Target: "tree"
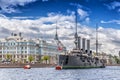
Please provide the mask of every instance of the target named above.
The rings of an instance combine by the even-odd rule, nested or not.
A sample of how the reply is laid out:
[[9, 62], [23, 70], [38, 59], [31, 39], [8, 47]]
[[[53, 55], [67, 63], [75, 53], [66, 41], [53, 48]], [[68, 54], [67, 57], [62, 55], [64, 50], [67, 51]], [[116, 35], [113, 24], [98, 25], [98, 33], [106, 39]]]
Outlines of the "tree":
[[6, 59], [9, 60], [13, 57], [12, 56], [11, 54], [6, 54]]
[[114, 57], [110, 54], [108, 55], [110, 59], [111, 58]]
[[46, 62], [47, 65], [47, 61], [51, 59], [50, 58], [48, 55], [44, 55], [42, 58], [42, 60], [45, 60]]
[[116, 56], [114, 56], [114, 58], [117, 64], [119, 64], [120, 63], [120, 59]]
[[31, 63], [34, 59], [34, 58], [31, 54], [28, 58], [29, 62]]
[[97, 55], [96, 52], [92, 52], [94, 53], [91, 55], [96, 56]]
[[112, 64], [113, 62], [113, 56], [110, 54], [108, 54], [109, 60], [109, 64]]
[[15, 63], [15, 59], [12, 59], [12, 63]]

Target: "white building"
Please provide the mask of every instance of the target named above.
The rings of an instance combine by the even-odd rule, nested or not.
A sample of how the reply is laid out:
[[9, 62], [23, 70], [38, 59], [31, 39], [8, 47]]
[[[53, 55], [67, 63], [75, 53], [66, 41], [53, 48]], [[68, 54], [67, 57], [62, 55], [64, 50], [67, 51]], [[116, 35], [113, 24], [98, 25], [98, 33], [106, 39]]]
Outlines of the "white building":
[[17, 62], [22, 62], [20, 61], [24, 62], [29, 61], [29, 56], [33, 56], [34, 57], [34, 61], [39, 61], [41, 57], [39, 56], [43, 55], [56, 56], [58, 54], [63, 53], [67, 50], [65, 49], [67, 48], [63, 47], [63, 50], [60, 51], [56, 48], [58, 47], [55, 43], [54, 41], [50, 43], [49, 43], [46, 41], [39, 39], [29, 39], [22, 37], [21, 33], [17, 34], [13, 34], [12, 32], [11, 36], [4, 39], [1, 39], [0, 42], [0, 50], [1, 60], [7, 60], [7, 56], [8, 54], [11, 55], [10, 61], [11, 60], [15, 60]]

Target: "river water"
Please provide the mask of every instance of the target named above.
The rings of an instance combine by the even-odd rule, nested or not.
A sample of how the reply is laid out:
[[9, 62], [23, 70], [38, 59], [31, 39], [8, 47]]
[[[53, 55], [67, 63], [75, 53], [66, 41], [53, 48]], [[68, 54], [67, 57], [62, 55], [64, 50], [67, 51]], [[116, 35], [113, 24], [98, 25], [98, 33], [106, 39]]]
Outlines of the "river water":
[[63, 70], [56, 70], [53, 68], [33, 68], [29, 69], [17, 68], [1, 68], [0, 71], [0, 80], [120, 80], [120, 66], [109, 66], [108, 68], [108, 66], [105, 68], [89, 69], [79, 69]]

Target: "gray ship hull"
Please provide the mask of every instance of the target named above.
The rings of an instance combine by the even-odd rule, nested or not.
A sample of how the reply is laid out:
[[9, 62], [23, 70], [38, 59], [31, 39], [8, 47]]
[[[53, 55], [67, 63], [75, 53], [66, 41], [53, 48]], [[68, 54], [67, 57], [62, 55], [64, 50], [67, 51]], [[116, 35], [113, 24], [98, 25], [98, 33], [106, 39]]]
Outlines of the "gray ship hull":
[[105, 67], [104, 62], [105, 61], [98, 59], [100, 58], [95, 58], [94, 56], [94, 58], [86, 56], [78, 55], [80, 56], [66, 55], [59, 55], [59, 65], [62, 66], [62, 69], [78, 69], [91, 68], [104, 68]]

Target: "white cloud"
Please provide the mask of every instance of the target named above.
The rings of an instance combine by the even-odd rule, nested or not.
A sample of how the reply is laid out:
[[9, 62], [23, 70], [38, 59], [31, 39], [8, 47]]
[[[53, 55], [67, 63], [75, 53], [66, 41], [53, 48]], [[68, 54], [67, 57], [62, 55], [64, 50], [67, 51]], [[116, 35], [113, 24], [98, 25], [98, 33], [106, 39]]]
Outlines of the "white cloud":
[[120, 7], [120, 2], [115, 1], [111, 3], [112, 10], [113, 9], [114, 9], [118, 7]]
[[[78, 15], [80, 16], [80, 20], [82, 21], [86, 21], [86, 23], [89, 23], [90, 19], [89, 17], [89, 13], [90, 9], [81, 5], [77, 3], [70, 3], [70, 5], [76, 7]], [[67, 10], [68, 13], [72, 12], [68, 10]], [[77, 15], [77, 17], [78, 17], [78, 16]]]
[[102, 20], [101, 23], [113, 23], [120, 24], [120, 20], [117, 20], [105, 21]]
[[44, 2], [49, 1], [47, 0], [41, 0]]
[[83, 8], [83, 6], [77, 3], [70, 3], [71, 6], [74, 6], [78, 8], [79, 6], [79, 8]]
[[[48, 17], [41, 17], [37, 19], [32, 20], [30, 19], [22, 19], [22, 20], [18, 18], [9, 18], [1, 14], [0, 17], [0, 22], [1, 26], [0, 27], [0, 31], [1, 33], [0, 38], [4, 38], [10, 35], [11, 32], [21, 32], [27, 37], [33, 37], [33, 38], [37, 37], [41, 37], [49, 39], [49, 40], [54, 39], [55, 33], [56, 22], [57, 20], [58, 34], [58, 35], [60, 39], [65, 45], [68, 48], [72, 48], [74, 47], [74, 43], [75, 23], [74, 16], [73, 14], [69, 15], [55, 14], [49, 14]], [[99, 43], [102, 45], [99, 45], [99, 51], [109, 53], [113, 54], [111, 53], [116, 50], [116, 49], [120, 47], [120, 38], [119, 33], [120, 35], [120, 30], [118, 30], [110, 28], [103, 28], [101, 25], [98, 30]], [[82, 37], [83, 39], [83, 37], [91, 40], [91, 49], [94, 50], [95, 50], [95, 43], [96, 35], [95, 29], [88, 26], [82, 25], [79, 22], [78, 25], [78, 35]]]
[[118, 9], [118, 12], [120, 12], [120, 9]]
[[89, 23], [90, 22], [90, 18], [88, 17], [85, 19], [86, 23]]
[[17, 7], [19, 4], [19, 6], [23, 6], [29, 3], [37, 1], [35, 0], [0, 0], [0, 8], [2, 9], [1, 12], [10, 13], [18, 12], [20, 11], [14, 8]]
[[87, 11], [81, 10], [83, 9], [78, 9], [78, 14], [79, 14], [81, 19], [83, 19], [87, 17], [88, 15]]
[[111, 4], [106, 4], [104, 5], [108, 7], [108, 9], [113, 10], [117, 9], [118, 12], [120, 12], [120, 2], [114, 1], [114, 2], [109, 3]]

